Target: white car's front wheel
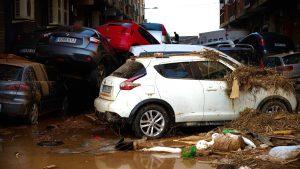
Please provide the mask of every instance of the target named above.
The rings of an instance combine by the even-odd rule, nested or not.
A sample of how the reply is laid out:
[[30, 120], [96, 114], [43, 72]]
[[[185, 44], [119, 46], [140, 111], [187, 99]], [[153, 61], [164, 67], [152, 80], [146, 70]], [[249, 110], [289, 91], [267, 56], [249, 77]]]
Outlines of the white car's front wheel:
[[169, 116], [164, 108], [158, 105], [147, 105], [142, 108], [138, 111], [137, 115], [133, 123], [133, 129], [137, 137], [141, 137], [145, 136], [152, 139], [159, 138], [163, 136], [168, 130], [170, 127], [171, 122]]
[[276, 100], [271, 100], [267, 102], [262, 106], [261, 111], [261, 112], [266, 113], [271, 113], [284, 112], [288, 112], [288, 110], [286, 106], [282, 101]]

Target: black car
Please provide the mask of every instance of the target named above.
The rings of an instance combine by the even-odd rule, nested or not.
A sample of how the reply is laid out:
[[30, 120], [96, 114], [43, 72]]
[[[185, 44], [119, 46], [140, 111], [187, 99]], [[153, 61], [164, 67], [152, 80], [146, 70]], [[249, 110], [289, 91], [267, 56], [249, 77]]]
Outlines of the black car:
[[34, 58], [35, 54], [36, 46], [39, 41], [40, 40], [46, 36], [47, 36], [47, 34], [52, 32], [61, 30], [64, 28], [60, 26], [58, 27], [54, 27], [46, 29], [40, 29], [33, 31], [25, 33], [20, 34], [16, 36], [13, 47], [13, 52], [19, 56], [22, 56], [28, 58]]
[[101, 36], [99, 32], [94, 29], [83, 27], [70, 26], [66, 28], [62, 31], [52, 33], [48, 35], [48, 37], [42, 39], [38, 44], [36, 50], [36, 60], [45, 64], [49, 65], [53, 64], [56, 66], [65, 74], [72, 77], [88, 79], [91, 80], [99, 85], [104, 76], [108, 73], [112, 72], [119, 63], [117, 59], [115, 59], [114, 50], [111, 48], [106, 39]]
[[252, 45], [257, 56], [260, 60], [261, 64], [265, 64], [265, 63], [267, 56], [286, 52], [294, 51], [295, 49], [293, 42], [287, 37], [279, 34], [269, 32], [265, 33], [260, 33], [256, 32], [250, 34], [238, 42], [238, 44], [247, 44]]
[[68, 100], [66, 96], [66, 90], [64, 86], [62, 81], [57, 77], [57, 73], [52, 71], [41, 64], [24, 60], [16, 59], [2, 59], [1, 57], [0, 62], [0, 116], [20, 117], [25, 118], [32, 124], [37, 123], [39, 115], [55, 111], [61, 110], [66, 111], [68, 108]]

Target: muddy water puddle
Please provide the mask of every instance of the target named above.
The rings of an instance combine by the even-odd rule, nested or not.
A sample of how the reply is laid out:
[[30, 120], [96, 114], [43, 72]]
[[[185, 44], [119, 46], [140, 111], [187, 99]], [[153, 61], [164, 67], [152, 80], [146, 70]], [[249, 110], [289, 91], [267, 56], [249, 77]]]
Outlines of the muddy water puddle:
[[[94, 124], [82, 116], [78, 118], [64, 119], [51, 119], [41, 121], [39, 125], [35, 126], [5, 126], [0, 127], [0, 169], [42, 169], [48, 166], [60, 169], [144, 169], [160, 169], [176, 169], [187, 168], [191, 169], [196, 168], [212, 168], [207, 164], [200, 163], [195, 159], [182, 160], [179, 155], [158, 153], [151, 153], [132, 151], [122, 152], [114, 150], [114, 146], [120, 137], [115, 135], [108, 129], [103, 126]], [[44, 143], [48, 143], [38, 145], [38, 143]], [[62, 144], [55, 144], [57, 142]]]

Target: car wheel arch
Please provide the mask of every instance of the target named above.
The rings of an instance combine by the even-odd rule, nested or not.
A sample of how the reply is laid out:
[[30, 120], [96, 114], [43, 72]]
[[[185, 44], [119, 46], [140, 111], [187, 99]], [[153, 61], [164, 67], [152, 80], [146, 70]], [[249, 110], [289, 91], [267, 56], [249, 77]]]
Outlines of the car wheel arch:
[[270, 96], [265, 98], [261, 101], [257, 107], [257, 110], [261, 110], [261, 109], [268, 101], [277, 100], [282, 101], [288, 110], [290, 112], [294, 111], [292, 109], [292, 107], [289, 101], [285, 98], [281, 96], [275, 95], [277, 96]]
[[171, 117], [172, 121], [175, 122], [175, 115], [174, 110], [171, 105], [167, 102], [163, 100], [159, 99], [147, 99], [145, 100], [144, 100], [136, 105], [132, 110], [129, 116], [129, 123], [132, 123], [138, 111], [143, 107], [150, 104], [154, 104], [162, 106]]

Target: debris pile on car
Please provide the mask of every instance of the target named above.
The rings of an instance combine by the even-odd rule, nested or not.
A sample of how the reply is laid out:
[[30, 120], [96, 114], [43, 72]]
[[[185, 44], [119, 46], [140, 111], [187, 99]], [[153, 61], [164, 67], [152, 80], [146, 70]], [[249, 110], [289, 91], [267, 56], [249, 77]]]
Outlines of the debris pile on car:
[[294, 92], [294, 86], [293, 81], [277, 73], [273, 70], [249, 66], [242, 66], [237, 68], [231, 73], [226, 76], [225, 79], [227, 83], [228, 89], [228, 95], [230, 95], [232, 91], [234, 84], [235, 79], [238, 83], [238, 86], [240, 91], [252, 92], [255, 91], [255, 88], [262, 88], [266, 90], [274, 89], [277, 90], [281, 88], [287, 92]]

